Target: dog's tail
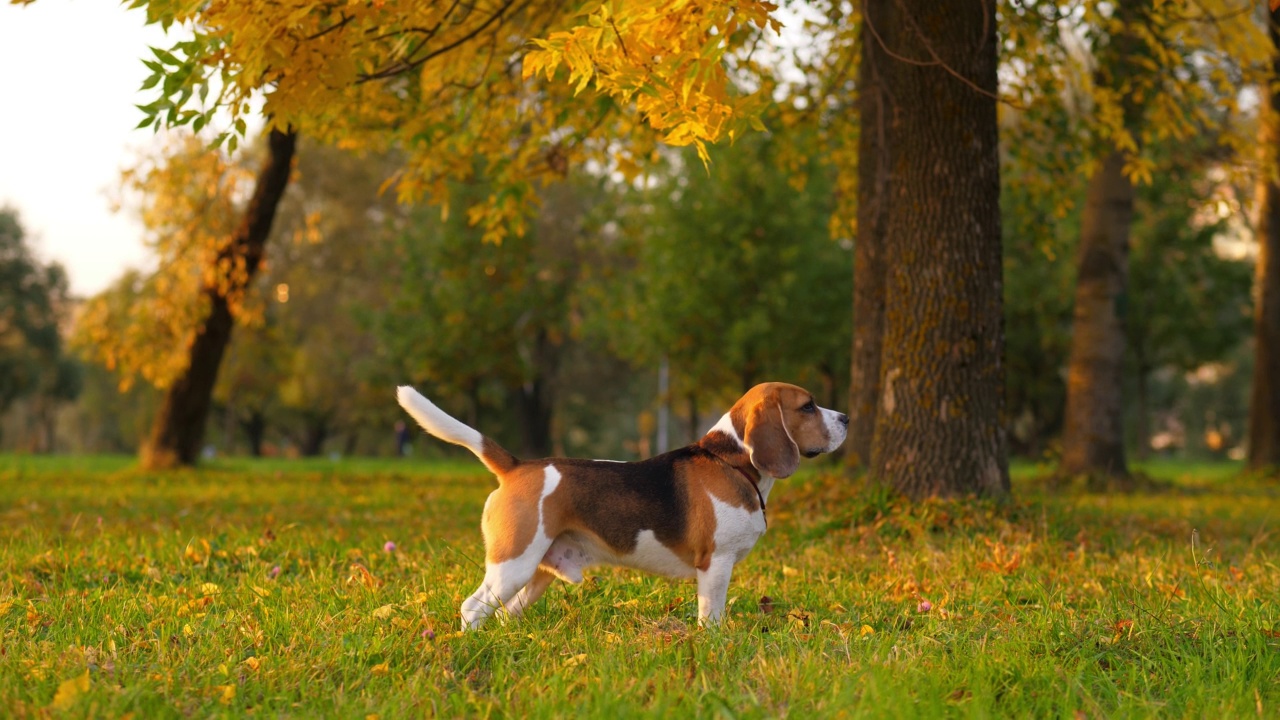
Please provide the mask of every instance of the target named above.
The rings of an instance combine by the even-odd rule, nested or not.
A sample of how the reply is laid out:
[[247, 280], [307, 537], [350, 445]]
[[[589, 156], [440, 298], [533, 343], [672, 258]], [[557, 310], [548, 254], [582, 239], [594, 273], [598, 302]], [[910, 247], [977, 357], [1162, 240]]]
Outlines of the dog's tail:
[[496, 442], [444, 412], [410, 386], [400, 386], [397, 390], [397, 401], [427, 432], [442, 440], [465, 447], [473, 452], [486, 466], [489, 470], [500, 477], [518, 465], [519, 461]]

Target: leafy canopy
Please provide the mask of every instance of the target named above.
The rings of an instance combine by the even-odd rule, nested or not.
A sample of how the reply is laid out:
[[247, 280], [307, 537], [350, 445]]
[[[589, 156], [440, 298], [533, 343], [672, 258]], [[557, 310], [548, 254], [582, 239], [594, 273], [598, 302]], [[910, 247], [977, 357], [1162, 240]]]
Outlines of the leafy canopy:
[[211, 149], [201, 140], [188, 134], [173, 134], [165, 145], [123, 174], [124, 194], [137, 202], [137, 211], [146, 231], [146, 241], [159, 263], [155, 273], [126, 272], [111, 289], [88, 300], [77, 324], [75, 341], [90, 357], [119, 372], [123, 389], [139, 376], [159, 388], [168, 387], [187, 367], [187, 350], [211, 308], [208, 293], [215, 290], [228, 297], [233, 314], [247, 321], [257, 314], [253, 296], [234, 290], [243, 287], [246, 275], [245, 256], [224, 252], [232, 238], [242, 204], [252, 189], [253, 175], [244, 158]]
[[231, 116], [230, 143], [242, 135], [260, 97], [262, 114], [273, 124], [348, 147], [403, 148], [409, 157], [397, 183], [401, 197], [447, 198], [450, 179], [469, 178], [481, 170], [495, 189], [477, 205], [471, 220], [485, 219], [487, 240], [501, 241], [510, 226], [522, 232], [524, 211], [534, 203], [530, 182], [563, 175], [570, 163], [590, 158], [631, 175], [649, 154], [655, 141], [694, 146], [705, 160], [707, 144], [734, 135], [752, 121], [766, 100], [734, 91], [729, 80], [733, 62], [766, 30], [777, 32], [781, 26], [768, 16], [777, 6], [764, 0], [621, 0], [568, 4], [546, 0], [483, 0], [465, 3], [424, 3], [405, 0], [336, 3], [313, 0], [133, 0], [132, 7], [145, 7], [151, 22], [186, 28], [192, 35], [167, 49], [154, 48], [145, 87], [157, 91], [156, 100], [144, 106], [144, 126], [205, 128], [224, 110]]

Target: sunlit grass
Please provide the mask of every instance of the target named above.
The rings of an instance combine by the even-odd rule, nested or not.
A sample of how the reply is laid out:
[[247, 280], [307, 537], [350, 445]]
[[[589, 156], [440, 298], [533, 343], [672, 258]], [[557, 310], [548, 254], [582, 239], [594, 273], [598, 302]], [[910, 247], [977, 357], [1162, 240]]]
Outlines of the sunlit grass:
[[602, 571], [582, 586], [557, 586], [521, 621], [458, 634], [457, 607], [481, 579], [478, 516], [491, 482], [476, 465], [341, 461], [218, 461], [199, 471], [148, 475], [121, 459], [0, 458], [0, 705], [18, 714], [169, 716], [418, 717], [425, 715], [527, 717], [664, 715], [752, 717], [852, 715], [874, 717], [1086, 716], [1275, 717], [1280, 711], [1280, 541], [1280, 485], [1211, 468], [1161, 469], [1176, 485], [1164, 492], [1106, 496], [1052, 493], [1019, 469], [1014, 504], [900, 503], [832, 474], [812, 473], [778, 486], [770, 500], [770, 530], [735, 575], [727, 626], [712, 632], [695, 628], [695, 586], [619, 570]]

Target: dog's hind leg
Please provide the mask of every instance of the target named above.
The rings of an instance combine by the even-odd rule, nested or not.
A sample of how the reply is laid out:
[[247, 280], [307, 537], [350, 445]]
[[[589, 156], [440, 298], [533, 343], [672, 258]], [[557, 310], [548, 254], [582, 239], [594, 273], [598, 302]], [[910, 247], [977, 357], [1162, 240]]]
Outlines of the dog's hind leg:
[[551, 539], [541, 535], [518, 557], [498, 563], [486, 563], [486, 576], [479, 587], [460, 607], [463, 630], [476, 628], [495, 612], [504, 607], [509, 608], [521, 590], [536, 580], [539, 562], [551, 544]]
[[537, 601], [556, 578], [554, 574], [540, 567], [531, 579], [506, 606], [507, 612], [513, 617], [521, 615], [527, 608]]

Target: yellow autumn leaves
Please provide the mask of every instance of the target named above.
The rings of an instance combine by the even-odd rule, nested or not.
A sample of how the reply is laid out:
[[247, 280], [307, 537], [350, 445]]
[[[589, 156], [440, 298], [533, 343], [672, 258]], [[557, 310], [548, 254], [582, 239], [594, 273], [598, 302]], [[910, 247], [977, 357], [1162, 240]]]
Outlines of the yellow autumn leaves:
[[155, 152], [123, 175], [122, 201], [134, 204], [147, 231], [145, 240], [155, 254], [160, 272], [145, 275], [136, 271], [125, 274], [114, 286], [88, 301], [77, 324], [73, 342], [93, 358], [119, 373], [125, 389], [139, 377], [159, 388], [167, 387], [187, 366], [186, 350], [210, 308], [208, 294], [213, 289], [228, 296], [234, 315], [250, 322], [259, 308], [246, 301], [244, 258], [225, 253], [238, 219], [238, 206], [248, 194], [254, 176], [242, 162], [233, 161], [226, 153], [210, 151], [205, 142], [193, 136], [172, 137]]
[[743, 39], [743, 30], [749, 27], [780, 32], [781, 24], [769, 15], [778, 8], [770, 2], [723, 3], [668, 2], [624, 3], [601, 3], [584, 14], [586, 23], [532, 42], [538, 49], [528, 52], [523, 61], [523, 76], [527, 79], [543, 73], [550, 83], [559, 68], [567, 68], [575, 96], [592, 85], [625, 106], [632, 103], [651, 127], [664, 133], [663, 141], [674, 146], [694, 145], [705, 163], [708, 159], [705, 146], [735, 132], [734, 122], [759, 124], [758, 115], [764, 104], [760, 96], [733, 96], [728, 90], [722, 61], [726, 52]]

